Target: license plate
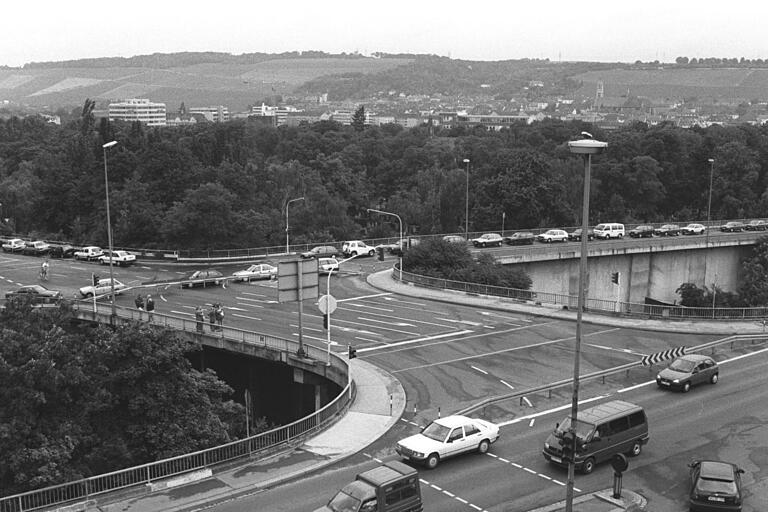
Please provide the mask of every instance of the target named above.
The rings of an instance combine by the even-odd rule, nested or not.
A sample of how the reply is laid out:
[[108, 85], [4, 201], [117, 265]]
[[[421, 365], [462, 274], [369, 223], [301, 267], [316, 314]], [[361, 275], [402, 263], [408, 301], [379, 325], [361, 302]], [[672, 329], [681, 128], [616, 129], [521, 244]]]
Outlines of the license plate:
[[670, 384], [670, 383], [665, 381], [661, 381], [661, 384], [665, 386], [669, 386]]
[[708, 497], [709, 502], [710, 501], [719, 502], [725, 502], [725, 498], [715, 496], [712, 496]]
[[562, 463], [562, 459], [558, 457], [552, 456], [551, 455], [551, 460], [554, 462], [558, 463]]

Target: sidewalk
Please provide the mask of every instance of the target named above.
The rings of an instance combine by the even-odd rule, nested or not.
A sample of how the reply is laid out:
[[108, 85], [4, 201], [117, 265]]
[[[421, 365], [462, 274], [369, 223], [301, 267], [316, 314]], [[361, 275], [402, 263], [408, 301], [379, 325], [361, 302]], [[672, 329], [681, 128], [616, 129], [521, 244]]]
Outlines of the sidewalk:
[[[227, 501], [239, 495], [248, 494], [297, 479], [306, 474], [336, 463], [359, 452], [382, 436], [398, 421], [406, 405], [405, 393], [399, 382], [387, 372], [360, 359], [350, 361], [353, 380], [356, 386], [356, 396], [347, 413], [331, 427], [294, 450], [263, 460], [223, 470], [213, 475], [202, 473], [197, 476], [201, 479], [190, 483], [188, 477], [166, 482], [163, 489], [146, 489], [144, 494], [106, 504], [98, 503], [98, 509], [107, 512], [193, 511], [221, 501]], [[419, 298], [496, 310], [507, 311], [574, 321], [577, 313], [558, 308], [525, 304], [511, 300], [417, 287], [392, 280], [390, 269], [367, 276], [370, 285], [383, 291]], [[586, 313], [583, 318], [585, 322], [620, 327], [675, 332], [706, 332], [712, 334], [763, 333], [763, 327], [749, 322], [742, 323], [700, 322], [648, 320]], [[612, 489], [580, 495], [574, 498], [573, 512], [614, 512], [642, 510], [646, 499], [631, 490], [623, 490], [621, 499], [612, 499]], [[561, 501], [529, 512], [562, 512], [566, 508]], [[336, 489], [328, 489], [329, 498]]]

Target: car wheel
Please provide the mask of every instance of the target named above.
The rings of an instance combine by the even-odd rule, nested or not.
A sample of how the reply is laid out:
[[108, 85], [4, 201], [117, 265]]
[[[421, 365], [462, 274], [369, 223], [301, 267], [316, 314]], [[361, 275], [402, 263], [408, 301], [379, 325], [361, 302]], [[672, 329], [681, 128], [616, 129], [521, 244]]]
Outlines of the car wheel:
[[85, 294], [85, 298], [91, 298], [93, 297], [93, 293], [89, 293], [91, 292]]
[[642, 445], [639, 441], [635, 441], [632, 446], [631, 450], [627, 453], [632, 457], [636, 457], [640, 455], [642, 451]]
[[682, 388], [682, 392], [685, 393], [686, 393], [690, 390], [691, 386], [690, 382], [685, 382]]
[[551, 243], [552, 239], [550, 238], [548, 238], [544, 240], [546, 243]]
[[621, 235], [620, 233], [617, 238], [622, 239], [623, 237], [622, 233]]
[[372, 257], [373, 255], [374, 257], [375, 252], [376, 251], [372, 250], [368, 252], [368, 256]]
[[486, 246], [486, 242], [485, 244], [484, 242], [479, 245], [483, 248], [487, 247]]
[[586, 459], [583, 464], [582, 467], [582, 473], [585, 474], [590, 474], [594, 470], [595, 462], [594, 458], [589, 457], [591, 458]]
[[439, 463], [439, 459], [440, 461], [439, 455], [435, 453], [434, 453], [429, 455], [429, 456], [425, 461], [425, 466], [429, 469], [434, 469]]
[[489, 449], [490, 443], [486, 440], [482, 440], [479, 444], [477, 449], [478, 453], [483, 454], [487, 453]]
[[352, 256], [357, 257], [358, 253], [355, 251], [353, 252], [351, 252], [350, 255]]
[[718, 382], [719, 378], [719, 374], [718, 373], [714, 373], [710, 379], [710, 383], [712, 384], [716, 384]]

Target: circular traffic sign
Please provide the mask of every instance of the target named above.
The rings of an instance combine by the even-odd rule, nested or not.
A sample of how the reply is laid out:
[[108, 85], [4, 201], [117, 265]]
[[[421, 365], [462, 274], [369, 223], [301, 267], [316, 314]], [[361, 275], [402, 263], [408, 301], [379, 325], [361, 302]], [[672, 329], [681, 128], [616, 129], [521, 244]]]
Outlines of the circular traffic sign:
[[332, 314], [336, 310], [337, 306], [337, 302], [335, 298], [331, 295], [324, 295], [319, 298], [318, 302], [318, 306], [321, 313], [326, 314]]

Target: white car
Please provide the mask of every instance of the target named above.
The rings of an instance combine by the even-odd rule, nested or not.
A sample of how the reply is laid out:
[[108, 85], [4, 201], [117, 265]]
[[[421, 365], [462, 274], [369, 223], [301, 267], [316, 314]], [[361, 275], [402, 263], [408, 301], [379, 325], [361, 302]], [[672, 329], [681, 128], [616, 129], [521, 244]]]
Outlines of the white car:
[[97, 259], [105, 253], [100, 247], [96, 246], [86, 246], [79, 250], [74, 253], [74, 259], [79, 260], [93, 261]]
[[498, 425], [484, 420], [471, 418], [459, 415], [455, 415], [435, 420], [426, 427], [420, 433], [397, 442], [396, 451], [401, 457], [424, 464], [429, 469], [435, 468], [442, 459], [468, 452], [486, 453], [492, 443], [498, 439], [500, 434]]
[[254, 264], [244, 270], [238, 271], [232, 274], [234, 281], [239, 281], [248, 282], [252, 280], [258, 280], [271, 279], [277, 277], [278, 268], [268, 264]]
[[702, 234], [706, 232], [706, 228], [703, 224], [692, 223], [682, 228], [681, 232], [685, 235], [693, 235]]
[[566, 231], [558, 229], [550, 229], [545, 232], [540, 234], [536, 236], [536, 240], [546, 243], [559, 242], [568, 242], [568, 234]]
[[494, 246], [501, 247], [502, 245], [503, 239], [500, 234], [494, 233], [486, 233], [477, 238], [471, 240], [475, 247], [485, 247]]
[[362, 241], [357, 240], [355, 241], [347, 241], [343, 243], [342, 250], [343, 254], [348, 257], [353, 256], [361, 256], [365, 255], [372, 256], [374, 255], [376, 251], [374, 247], [369, 246]]
[[[111, 293], [110, 278], [105, 278], [103, 279], [99, 279], [96, 286], [92, 285], [86, 286], [79, 289], [79, 293], [84, 297], [90, 297], [103, 295], [107, 295]], [[114, 282], [115, 295], [118, 295], [128, 287], [115, 279]]]
[[26, 245], [23, 239], [14, 238], [16, 239], [11, 239], [6, 242], [2, 244], [2, 250], [5, 252], [22, 252]]
[[[127, 266], [135, 263], [136, 259], [135, 255], [123, 250], [116, 250], [112, 252], [112, 264], [119, 266]], [[104, 250], [102, 255], [98, 257], [98, 261], [103, 265], [109, 265], [110, 261], [109, 250]]]
[[318, 273], [321, 274], [338, 273], [339, 269], [339, 262], [334, 258], [318, 258]]

